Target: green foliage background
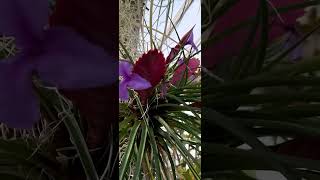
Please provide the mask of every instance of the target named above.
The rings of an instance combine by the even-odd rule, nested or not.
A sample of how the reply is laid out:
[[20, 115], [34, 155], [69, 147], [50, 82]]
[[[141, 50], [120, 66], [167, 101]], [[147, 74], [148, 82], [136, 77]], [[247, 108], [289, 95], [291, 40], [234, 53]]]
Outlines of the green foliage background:
[[[252, 42], [244, 46], [240, 52], [243, 56], [237, 58], [238, 62], [231, 67], [227, 62], [217, 66], [215, 70], [203, 71], [202, 78], [202, 97], [203, 101], [202, 116], [203, 127], [202, 132], [202, 158], [202, 178], [240, 180], [251, 180], [256, 179], [251, 173], [250, 177], [246, 170], [270, 170], [279, 172], [290, 180], [306, 179], [315, 180], [320, 178], [319, 170], [320, 161], [313, 159], [277, 153], [278, 148], [293, 139], [306, 138], [306, 139], [319, 138], [320, 127], [319, 110], [319, 77], [314, 73], [320, 70], [320, 60], [318, 55], [311, 58], [305, 58], [296, 63], [288, 63], [288, 54], [319, 29], [319, 23], [316, 22], [303, 29], [304, 34], [300, 41], [293, 45], [287, 50], [282, 50], [278, 44], [268, 44], [265, 38], [261, 38], [255, 52], [247, 51]], [[202, 0], [202, 30], [204, 37], [201, 42], [203, 51], [218, 41], [242, 28], [254, 28], [262, 27], [260, 37], [268, 37], [268, 15], [275, 16], [275, 12], [268, 13], [268, 1], [260, 0], [260, 14], [243, 22], [238, 22], [242, 25], [213, 36], [208, 36], [208, 32], [212, 31], [213, 23], [239, 1], [235, 0], [220, 1], [216, 0]], [[310, 0], [277, 8], [277, 13], [281, 14], [295, 9], [308, 7], [319, 4], [319, 0]], [[279, 138], [283, 141], [277, 141], [271, 145], [262, 140], [263, 137], [270, 137]], [[258, 59], [253, 59], [251, 55], [258, 51]], [[247, 144], [251, 148], [239, 148], [242, 144]], [[272, 47], [276, 49], [276, 53], [272, 53]], [[253, 26], [256, 22], [260, 26]], [[248, 38], [254, 36], [250, 34]]]

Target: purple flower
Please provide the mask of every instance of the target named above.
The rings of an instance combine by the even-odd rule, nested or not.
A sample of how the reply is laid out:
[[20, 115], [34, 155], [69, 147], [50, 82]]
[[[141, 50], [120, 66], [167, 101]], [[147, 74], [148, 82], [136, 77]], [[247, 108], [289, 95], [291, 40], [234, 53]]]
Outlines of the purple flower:
[[166, 62], [167, 64], [171, 63], [174, 58], [179, 52], [181, 48], [187, 45], [191, 45], [194, 50], [198, 51], [198, 49], [193, 40], [194, 35], [193, 34], [193, 29], [194, 27], [186, 33], [181, 39], [179, 43], [173, 48], [171, 48], [171, 50], [167, 58], [166, 57]]
[[132, 73], [133, 67], [134, 66], [130, 63], [126, 61], [120, 61], [119, 66], [119, 74], [121, 78], [119, 90], [119, 96], [121, 100], [128, 100], [129, 98], [128, 88], [130, 88], [136, 90], [142, 90], [147, 89], [151, 87], [151, 83], [146, 80], [136, 73]]
[[[295, 28], [289, 28], [287, 33], [286, 35], [286, 39], [284, 43], [284, 49], [286, 50], [290, 48], [299, 41], [302, 36]], [[289, 53], [289, 57], [288, 57], [290, 62], [295, 62], [302, 58], [303, 51], [303, 47], [302, 44], [300, 44]]]
[[18, 53], [14, 56], [9, 57], [0, 62], [0, 121], [6, 123], [9, 127], [20, 128], [31, 128], [34, 123], [39, 119], [39, 103], [33, 90], [32, 81], [32, 74], [37, 74], [43, 82], [55, 86], [60, 89], [70, 89], [87, 88], [106, 85], [116, 82], [117, 78], [116, 71], [117, 61], [110, 57], [102, 48], [94, 46], [84, 39], [78, 34], [70, 29], [63, 27], [52, 27], [44, 28], [48, 23], [49, 5], [47, 0], [33, 0], [32, 2], [24, 0], [2, 0], [0, 8], [0, 35], [7, 36], [14, 36]]
[[193, 46], [191, 47], [194, 48], [197, 52], [198, 50], [198, 49], [193, 40], [194, 35], [193, 34], [193, 29], [194, 27], [186, 33], [181, 39], [179, 44], [182, 46], [189, 45]]

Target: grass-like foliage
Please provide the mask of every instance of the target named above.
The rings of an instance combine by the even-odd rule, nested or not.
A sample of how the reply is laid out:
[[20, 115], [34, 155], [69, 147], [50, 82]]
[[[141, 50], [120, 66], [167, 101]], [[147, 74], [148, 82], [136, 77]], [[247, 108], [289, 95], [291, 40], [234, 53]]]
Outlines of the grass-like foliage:
[[[320, 139], [319, 108], [319, 77], [316, 73], [320, 70], [319, 55], [306, 56], [302, 53], [298, 61], [294, 61], [292, 54], [300, 47], [305, 45], [313, 34], [319, 29], [319, 21], [313, 21], [307, 25], [297, 25], [296, 27], [300, 33], [299, 38], [285, 48], [285, 33], [281, 38], [270, 40], [271, 25], [272, 17], [280, 18], [285, 17], [286, 13], [319, 4], [320, 2], [315, 0], [310, 1], [290, 2], [285, 6], [271, 6], [275, 1], [257, 1], [258, 6], [256, 15], [237, 22], [237, 26], [232, 27], [219, 34], [215, 33], [210, 34], [219, 24], [223, 20], [227, 23], [224, 15], [231, 12], [233, 7], [240, 3], [246, 3], [236, 0], [218, 1], [204, 0], [202, 4], [202, 31], [204, 36], [202, 49], [204, 54], [209, 54], [216, 45], [224, 41], [234, 33], [238, 33], [238, 39], [242, 35], [246, 41], [242, 45], [237, 46], [239, 50], [234, 56], [222, 59], [212, 67], [212, 62], [218, 60], [213, 58], [203, 59], [205, 65], [208, 71], [202, 73], [202, 97], [203, 101], [202, 116], [203, 120], [202, 137], [202, 147], [203, 151], [202, 172], [203, 178], [224, 179], [239, 179], [252, 180], [258, 178], [245, 170], [264, 170], [277, 171], [290, 180], [306, 179], [315, 180], [320, 178], [319, 169], [320, 162], [318, 154], [314, 151], [319, 146], [315, 142]], [[250, 33], [242, 33], [245, 28]], [[242, 9], [241, 13], [245, 13], [246, 9]], [[270, 141], [271, 137], [275, 141]]]

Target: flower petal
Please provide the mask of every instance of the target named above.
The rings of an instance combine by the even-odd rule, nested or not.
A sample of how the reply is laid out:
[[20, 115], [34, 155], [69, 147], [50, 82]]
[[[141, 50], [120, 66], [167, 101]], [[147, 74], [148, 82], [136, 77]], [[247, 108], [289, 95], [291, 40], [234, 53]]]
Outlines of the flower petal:
[[180, 51], [180, 49], [186, 45], [191, 45], [193, 49], [196, 49], [194, 50], [198, 51], [198, 49], [193, 40], [193, 28], [187, 32], [181, 39], [179, 43], [173, 48], [171, 48], [171, 50], [169, 54], [166, 59], [166, 63], [169, 64]]
[[194, 35], [193, 34], [193, 28], [187, 32], [181, 39], [180, 43], [179, 43], [181, 46], [190, 45], [197, 51], [198, 51], [198, 49], [193, 40]]
[[23, 62], [19, 59], [15, 61], [9, 61], [15, 63], [0, 63], [0, 122], [4, 123], [8, 126], [12, 128], [32, 128], [33, 124], [39, 119], [39, 104], [36, 98], [36, 96], [32, 88], [32, 83], [31, 74], [32, 68]]
[[143, 90], [151, 87], [150, 81], [149, 83], [146, 79], [143, 78], [139, 75], [135, 73], [133, 73], [129, 82], [128, 83], [128, 87], [129, 87], [136, 90]]
[[187, 75], [188, 79], [189, 78], [196, 72], [200, 65], [200, 61], [199, 60], [195, 58], [191, 58], [190, 60], [189, 58], [188, 66], [184, 63], [179, 66], [175, 71], [173, 76], [170, 82], [175, 85], [183, 78]]
[[[299, 33], [295, 32], [289, 32], [288, 34], [287, 32], [287, 37], [285, 42], [284, 43], [284, 49], [286, 49], [286, 50], [292, 47], [301, 37], [301, 35]], [[303, 52], [303, 48], [302, 44], [300, 44], [294, 49], [290, 52], [289, 57], [289, 61], [294, 62], [298, 60], [302, 57]]]
[[46, 37], [44, 47], [44, 54], [36, 58], [36, 69], [39, 74], [41, 79], [62, 89], [73, 89], [97, 87], [111, 84], [117, 82], [118, 78], [118, 61], [108, 55], [103, 49], [88, 42], [79, 35], [70, 29], [66, 28], [52, 28], [46, 32]]
[[151, 83], [153, 88], [155, 86], [160, 82], [164, 75], [166, 70], [166, 65], [164, 56], [163, 56], [162, 52], [159, 51], [155, 49], [156, 50], [151, 50], [147, 53], [142, 55], [138, 60], [135, 65], [133, 71], [134, 72], [138, 74], [145, 79]]
[[0, 18], [1, 16], [0, 25], [0, 35], [11, 36], [16, 36], [16, 41], [18, 46], [30, 46], [35, 40], [39, 40], [42, 38], [44, 26], [48, 23], [49, 9], [49, 5], [48, 1], [44, 0], [32, 0], [32, 2], [25, 0], [2, 0], [0, 8]]
[[177, 45], [173, 48], [171, 48], [171, 50], [169, 54], [166, 59], [166, 63], [168, 64], [172, 62], [172, 61], [177, 55], [180, 51], [180, 47], [181, 46]]
[[124, 60], [120, 60], [119, 65], [119, 76], [123, 76], [125, 78], [129, 78], [130, 74], [132, 74], [133, 65], [129, 62]]
[[153, 91], [153, 87], [155, 87], [163, 78], [166, 71], [166, 64], [165, 59], [162, 53], [156, 49], [154, 50], [149, 50], [148, 53], [144, 54], [139, 58], [134, 67], [133, 72], [138, 74], [143, 78], [150, 82], [152, 86], [151, 88], [143, 90], [139, 90], [138, 92], [141, 100], [141, 103], [144, 104], [148, 101], [147, 100]]
[[121, 81], [119, 87], [119, 96], [120, 100], [121, 100], [125, 101], [129, 99], [129, 93], [127, 88], [128, 82], [126, 81]]

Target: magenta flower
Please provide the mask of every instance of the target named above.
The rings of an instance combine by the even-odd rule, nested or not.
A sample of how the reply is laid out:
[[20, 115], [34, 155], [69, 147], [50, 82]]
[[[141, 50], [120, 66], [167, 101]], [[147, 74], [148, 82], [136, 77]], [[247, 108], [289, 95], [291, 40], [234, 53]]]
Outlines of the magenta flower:
[[164, 98], [167, 93], [168, 89], [170, 88], [170, 84], [175, 85], [175, 86], [179, 85], [179, 82], [185, 78], [186, 78], [189, 80], [193, 80], [197, 77], [196, 73], [197, 71], [200, 67], [200, 60], [196, 58], [192, 58], [188, 60], [188, 64], [187, 66], [183, 59], [180, 58], [178, 61], [177, 67], [175, 70], [170, 82], [162, 82], [160, 92], [161, 98]]
[[18, 52], [15, 56], [12, 56], [0, 62], [0, 121], [7, 124], [9, 127], [20, 128], [31, 128], [34, 123], [39, 119], [39, 103], [33, 90], [32, 81], [32, 75], [37, 74], [44, 83], [55, 86], [60, 89], [70, 89], [87, 88], [106, 85], [116, 82], [117, 78], [116, 71], [117, 61], [107, 55], [103, 49], [95, 46], [70, 29], [62, 27], [50, 27], [45, 30], [44, 28], [48, 23], [49, 5], [47, 0], [33, 0], [32, 2], [24, 0], [2, 0], [0, 8], [0, 35], [9, 36], [14, 36]]
[[167, 69], [165, 60], [164, 56], [162, 52], [156, 49], [152, 49], [145, 53], [137, 60], [133, 69], [133, 72], [138, 74], [145, 79], [151, 83], [151, 87], [147, 89], [139, 91], [138, 91], [140, 98], [142, 104], [146, 104], [149, 97], [152, 95], [154, 87], [156, 87], [163, 79], [165, 75], [165, 73]]
[[119, 89], [119, 98], [122, 100], [127, 100], [129, 99], [129, 95], [128, 88], [130, 88], [136, 90], [142, 90], [150, 88], [152, 86], [150, 82], [143, 78], [139, 75], [136, 73], [132, 72], [133, 70], [133, 65], [130, 63], [126, 61], [120, 61], [119, 68], [119, 74], [121, 78]]
[[188, 60], [188, 65], [181, 59], [179, 60], [177, 69], [176, 69], [170, 82], [171, 84], [176, 85], [184, 78], [188, 78], [189, 79], [196, 76], [195, 75], [196, 71], [200, 68], [200, 63], [199, 59], [195, 58], [192, 58]]

